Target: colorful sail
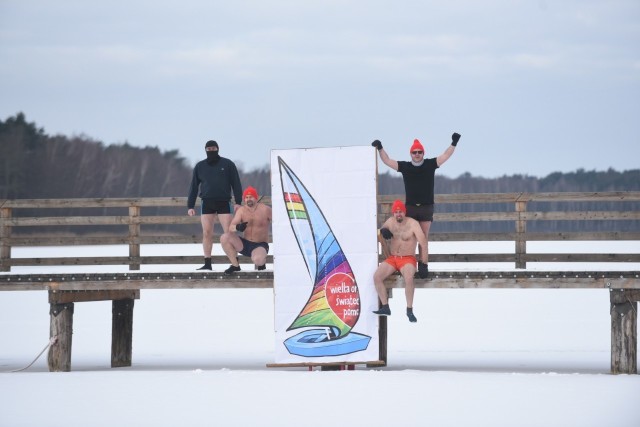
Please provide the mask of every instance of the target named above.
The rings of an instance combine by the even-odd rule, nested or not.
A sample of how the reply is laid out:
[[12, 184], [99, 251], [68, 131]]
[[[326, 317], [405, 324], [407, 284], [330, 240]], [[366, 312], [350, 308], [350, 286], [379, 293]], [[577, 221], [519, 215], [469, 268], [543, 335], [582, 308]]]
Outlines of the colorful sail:
[[305, 186], [282, 159], [278, 156], [283, 195], [290, 223], [301, 253], [303, 257], [313, 285], [309, 299], [287, 330], [309, 327], [324, 327], [328, 332], [321, 337], [316, 336], [312, 339], [336, 340], [348, 334], [357, 322], [360, 314], [360, 296], [353, 271], [343, 251], [320, 208]]

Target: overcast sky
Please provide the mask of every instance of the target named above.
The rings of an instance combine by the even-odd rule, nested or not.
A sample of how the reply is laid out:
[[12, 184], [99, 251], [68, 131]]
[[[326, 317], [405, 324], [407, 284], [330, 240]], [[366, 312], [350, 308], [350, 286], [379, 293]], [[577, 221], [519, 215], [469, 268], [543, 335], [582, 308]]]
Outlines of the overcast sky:
[[515, 174], [543, 176], [556, 171], [631, 169], [640, 168], [640, 0], [417, 0], [409, 1], [351, 0], [320, 1], [306, 0], [182, 0], [178, 1], [0, 0], [0, 118], [4, 120], [20, 111], [50, 134], [85, 135], [108, 144], [127, 142], [135, 146], [158, 146], [162, 151], [176, 149], [193, 164], [204, 157], [204, 142], [214, 138], [220, 145], [222, 154], [248, 169], [269, 165], [270, 149], [363, 145], [379, 138], [393, 159], [409, 160], [408, 150], [414, 138], [420, 138], [432, 158], [447, 148], [453, 130], [463, 134], [457, 152], [438, 173], [454, 178], [464, 172], [487, 177]]

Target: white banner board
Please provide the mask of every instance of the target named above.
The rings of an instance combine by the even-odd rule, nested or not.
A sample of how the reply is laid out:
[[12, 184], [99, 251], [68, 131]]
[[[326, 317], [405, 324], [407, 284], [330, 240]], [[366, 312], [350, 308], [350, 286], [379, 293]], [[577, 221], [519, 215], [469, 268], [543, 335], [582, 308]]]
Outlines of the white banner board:
[[271, 173], [273, 220], [275, 363], [352, 362], [377, 361], [379, 357], [378, 318], [372, 312], [379, 304], [373, 281], [373, 274], [378, 264], [376, 178], [376, 151], [369, 146], [342, 147], [277, 150], [271, 150]]

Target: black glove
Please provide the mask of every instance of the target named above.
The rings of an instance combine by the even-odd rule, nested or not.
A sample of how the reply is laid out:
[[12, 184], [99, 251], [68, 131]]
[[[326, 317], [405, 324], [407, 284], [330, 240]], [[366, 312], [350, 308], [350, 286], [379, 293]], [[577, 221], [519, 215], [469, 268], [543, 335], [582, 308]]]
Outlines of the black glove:
[[461, 136], [461, 135], [457, 133], [453, 133], [452, 136], [452, 141], [451, 145], [455, 146], [453, 147], [457, 146], [457, 144]]
[[393, 237], [393, 233], [387, 228], [381, 228], [380, 231], [381, 236], [386, 240], [388, 240], [392, 238]]
[[418, 275], [421, 279], [425, 279], [428, 278], [429, 274], [428, 268], [428, 264], [423, 263], [420, 261], [418, 261]]
[[244, 232], [247, 226], [248, 222], [242, 222], [236, 225], [236, 230], [242, 232]]
[[376, 140], [371, 143], [372, 146], [377, 148], [377, 150], [381, 150], [383, 148], [381, 142], [378, 140]]
[[387, 228], [385, 227], [380, 229], [380, 235], [386, 240], [393, 238], [393, 233]]

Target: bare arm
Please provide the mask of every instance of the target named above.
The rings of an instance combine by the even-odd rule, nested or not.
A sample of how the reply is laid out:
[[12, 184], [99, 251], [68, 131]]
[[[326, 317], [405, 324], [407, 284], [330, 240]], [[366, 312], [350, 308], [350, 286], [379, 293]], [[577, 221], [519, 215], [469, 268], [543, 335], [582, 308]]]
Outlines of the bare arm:
[[459, 140], [461, 136], [459, 133], [455, 132], [452, 135], [452, 141], [450, 146], [446, 149], [444, 153], [437, 157], [436, 162], [437, 160], [437, 166], [439, 167], [447, 161], [451, 156], [454, 152]]
[[270, 206], [266, 205], [264, 205], [266, 208], [267, 217], [269, 222], [272, 222], [272, 208]]
[[236, 211], [234, 216], [229, 226], [229, 232], [233, 232], [237, 231], [236, 226], [242, 222], [242, 214], [244, 210], [244, 207], [240, 206]]
[[395, 160], [391, 159], [384, 149], [383, 147], [382, 149], [378, 150], [378, 151], [380, 158], [384, 164], [396, 171], [398, 171], [398, 162]]
[[393, 217], [389, 217], [382, 225], [381, 228], [389, 228], [390, 230], [390, 227], [393, 221], [394, 221]]
[[382, 237], [382, 236], [379, 232], [378, 235], [378, 241], [380, 245], [381, 249], [381, 252], [384, 257], [384, 258], [388, 258], [391, 254], [389, 247], [388, 241]]
[[[391, 251], [389, 245], [389, 241], [383, 237], [379, 229], [378, 232], [378, 242], [380, 243], [382, 254], [385, 258], [387, 258], [391, 255]], [[391, 218], [388, 218], [383, 224], [381, 228], [385, 228], [389, 229], [389, 228], [391, 224]]]
[[437, 164], [439, 168], [441, 166], [451, 157], [455, 150], [455, 147], [451, 144], [442, 154], [437, 157]]

